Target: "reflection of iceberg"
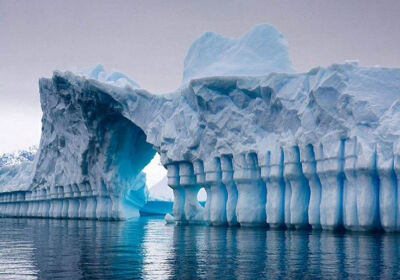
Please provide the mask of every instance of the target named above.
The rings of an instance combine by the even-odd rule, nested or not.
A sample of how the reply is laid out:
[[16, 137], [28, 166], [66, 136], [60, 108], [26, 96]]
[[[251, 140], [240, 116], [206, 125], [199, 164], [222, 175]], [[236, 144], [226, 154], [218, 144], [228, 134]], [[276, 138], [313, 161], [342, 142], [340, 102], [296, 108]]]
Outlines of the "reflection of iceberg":
[[400, 275], [400, 236], [395, 234], [348, 234], [319, 231], [280, 231], [255, 228], [187, 226], [165, 226], [161, 219], [149, 219], [143, 218], [122, 223], [75, 220], [66, 220], [0, 219], [1, 232], [0, 237], [0, 276], [9, 279], [52, 279], [57, 278], [72, 279], [211, 279], [348, 279], [352, 277], [356, 279], [398, 279]]

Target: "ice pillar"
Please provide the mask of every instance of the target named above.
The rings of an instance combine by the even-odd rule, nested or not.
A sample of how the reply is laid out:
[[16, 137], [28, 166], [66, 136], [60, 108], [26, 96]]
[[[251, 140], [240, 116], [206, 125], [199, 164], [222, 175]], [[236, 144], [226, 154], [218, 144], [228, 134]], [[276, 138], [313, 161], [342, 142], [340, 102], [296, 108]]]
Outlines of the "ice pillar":
[[184, 223], [185, 221], [185, 214], [184, 210], [185, 200], [185, 194], [184, 189], [180, 186], [179, 171], [179, 164], [177, 163], [171, 163], [167, 165], [167, 170], [168, 184], [173, 190], [174, 195], [173, 212], [174, 218], [177, 223]]
[[21, 193], [21, 203], [19, 215], [22, 217], [26, 217], [27, 216], [28, 206], [29, 202], [25, 201], [27, 200], [27, 196], [28, 192], [23, 192], [25, 193]]
[[42, 196], [43, 202], [42, 200], [43, 205], [41, 215], [41, 217], [47, 218], [49, 217], [50, 203], [50, 188], [45, 188], [43, 192], [43, 198]]
[[68, 187], [69, 192], [65, 193], [65, 197], [68, 198], [68, 212], [67, 217], [70, 218], [78, 218], [79, 203], [78, 199], [74, 198], [79, 195], [77, 186], [74, 184], [70, 185]]
[[265, 186], [261, 179], [260, 174], [257, 157], [255, 153], [246, 154], [242, 153], [234, 157], [234, 178], [238, 191], [238, 200], [236, 209], [237, 219], [241, 226], [264, 226], [266, 223], [266, 216], [265, 207], [266, 193]]
[[100, 220], [106, 220], [110, 218], [111, 212], [111, 201], [109, 192], [107, 188], [106, 187], [104, 182], [101, 183], [101, 188], [98, 192], [97, 197], [96, 214], [96, 218]]
[[185, 220], [189, 223], [199, 223], [203, 222], [204, 218], [204, 210], [201, 206], [198, 201], [197, 196], [200, 186], [196, 182], [196, 178], [192, 164], [188, 162], [180, 162], [179, 165], [179, 181], [180, 185], [183, 189], [184, 193], [184, 212]]
[[266, 164], [265, 168], [262, 169], [262, 175], [267, 177], [266, 187], [267, 191], [266, 212], [267, 222], [271, 228], [276, 228], [283, 227], [285, 223], [284, 218], [285, 189], [285, 185], [283, 176], [284, 162], [283, 163], [284, 155], [282, 150], [279, 146], [267, 153]]
[[78, 216], [80, 219], [84, 219], [86, 218], [87, 202], [86, 198], [87, 194], [87, 185], [86, 183], [82, 183], [78, 185], [79, 193], [79, 205]]
[[91, 185], [88, 185], [87, 196], [86, 201], [87, 199], [86, 206], [86, 216], [88, 219], [92, 219], [96, 218], [96, 210], [97, 202], [95, 192], [92, 188]]
[[62, 187], [58, 186], [56, 186], [54, 192], [52, 196], [53, 198], [53, 204], [54, 204], [53, 208], [53, 212], [52, 214], [54, 218], [61, 218], [62, 216], [62, 212], [63, 202], [62, 197], [63, 199], [63, 194]]
[[68, 218], [69, 199], [70, 195], [70, 187], [68, 186], [62, 186], [64, 187], [60, 187], [60, 190], [58, 196], [63, 199], [61, 200], [62, 202], [61, 217], [64, 218]]
[[[392, 150], [381, 149], [378, 153], [377, 164], [377, 169], [379, 176], [379, 204], [380, 222], [383, 229], [388, 232], [393, 232], [399, 230], [398, 218], [399, 213], [398, 198], [398, 187], [395, 172], [395, 168], [398, 169], [398, 160], [396, 159], [396, 168], [395, 167], [395, 159]], [[384, 148], [379, 146], [378, 146], [378, 148]]]
[[41, 203], [37, 200], [39, 200], [39, 189], [37, 188], [32, 191], [32, 197], [33, 203], [32, 201], [33, 206], [32, 207], [32, 211], [31, 216], [34, 217], [38, 217], [39, 203]]
[[285, 148], [284, 155], [284, 176], [289, 182], [291, 190], [291, 195], [289, 199], [288, 203], [290, 203], [288, 216], [286, 218], [286, 206], [285, 209], [285, 223], [295, 226], [297, 228], [305, 228], [308, 224], [308, 209], [310, 197], [310, 190], [308, 184], [308, 182], [305, 177], [302, 170], [302, 166], [300, 160], [300, 155], [299, 148], [296, 146]]
[[206, 176], [204, 170], [204, 165], [202, 161], [200, 160], [196, 160], [193, 164], [196, 177], [197, 184], [205, 189], [207, 195], [205, 204], [203, 212], [203, 219], [206, 223], [210, 224], [211, 222], [210, 212], [211, 198], [212, 196], [210, 187], [206, 182], [205, 178]]
[[226, 211], [226, 215], [227, 221], [229, 225], [233, 226], [238, 224], [236, 214], [236, 207], [238, 196], [237, 188], [235, 183], [233, 179], [233, 174], [232, 157], [224, 154], [221, 158], [222, 181], [226, 188], [227, 192]]
[[[344, 182], [343, 199], [343, 224], [346, 229], [355, 230], [371, 230], [379, 228], [379, 183], [377, 175], [376, 160], [376, 155], [375, 148], [361, 143], [355, 137], [350, 139], [346, 140], [345, 151], [345, 163], [344, 168], [346, 179]], [[385, 184], [385, 180], [382, 182]]]
[[222, 182], [222, 176], [220, 158], [213, 158], [204, 162], [205, 180], [206, 184], [210, 186], [211, 193], [210, 214], [210, 220], [212, 225], [223, 225], [227, 224], [226, 211], [227, 191], [225, 186]]
[[328, 142], [320, 145], [318, 147], [316, 162], [317, 160], [317, 173], [321, 182], [321, 198], [320, 215], [321, 225], [323, 229], [329, 229], [333, 230], [342, 227], [342, 195], [344, 175], [344, 141], [337, 140], [339, 141]]
[[315, 155], [314, 150], [312, 145], [307, 145], [300, 148], [301, 159], [303, 174], [307, 178], [310, 191], [310, 197], [308, 209], [308, 222], [313, 229], [317, 229], [321, 228], [320, 217], [321, 190], [321, 185], [320, 180], [317, 174], [316, 165]]

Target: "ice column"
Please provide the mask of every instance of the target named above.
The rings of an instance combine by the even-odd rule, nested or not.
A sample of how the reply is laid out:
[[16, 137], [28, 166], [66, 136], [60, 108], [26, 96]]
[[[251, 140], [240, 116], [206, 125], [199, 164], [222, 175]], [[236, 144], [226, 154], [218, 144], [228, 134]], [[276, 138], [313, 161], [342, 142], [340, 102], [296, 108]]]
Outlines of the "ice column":
[[227, 221], [229, 225], [233, 226], [238, 224], [236, 214], [236, 207], [238, 195], [237, 188], [235, 183], [233, 179], [233, 174], [232, 157], [224, 154], [221, 158], [222, 181], [225, 186], [227, 191], [226, 212]]
[[27, 196], [28, 192], [23, 192], [25, 193], [21, 193], [21, 201], [22, 201], [21, 203], [19, 215], [22, 217], [26, 217], [27, 216], [28, 206], [29, 202], [25, 201], [27, 200]]
[[64, 218], [68, 218], [69, 199], [70, 195], [70, 187], [68, 186], [62, 186], [64, 187], [60, 187], [59, 197], [63, 198], [62, 199], [62, 206], [61, 217]]
[[20, 192], [16, 192], [15, 195], [15, 199], [14, 201], [15, 205], [14, 214], [16, 217], [20, 217], [21, 200], [21, 194]]
[[4, 201], [5, 201], [4, 197], [5, 199], [5, 194], [3, 193], [1, 194], [0, 195], [0, 216], [3, 216], [5, 214], [4, 209], [5, 211], [5, 206]]
[[185, 214], [184, 210], [185, 200], [185, 194], [183, 189], [180, 185], [179, 172], [179, 164], [177, 163], [171, 163], [167, 165], [167, 170], [168, 184], [173, 190], [174, 195], [173, 212], [174, 218], [177, 223], [184, 223], [185, 221]]
[[320, 213], [321, 191], [321, 185], [320, 180], [317, 174], [316, 165], [315, 155], [314, 150], [312, 145], [307, 145], [300, 148], [301, 159], [303, 174], [307, 178], [310, 189], [310, 199], [308, 209], [308, 222], [312, 227], [313, 229], [317, 229], [321, 228], [320, 219]]
[[333, 141], [318, 145], [317, 155], [317, 173], [321, 182], [321, 198], [320, 215], [321, 225], [323, 229], [336, 229], [342, 226], [342, 195], [344, 175], [344, 141]]
[[393, 154], [386, 155], [383, 151], [378, 154], [377, 162], [380, 186], [379, 191], [379, 199], [380, 221], [382, 226], [384, 230], [389, 232], [397, 230], [397, 226], [398, 204], [397, 200], [398, 194], [396, 178], [394, 171], [394, 161]]
[[204, 210], [201, 206], [198, 201], [197, 196], [200, 186], [196, 182], [196, 178], [192, 164], [188, 162], [180, 162], [179, 165], [179, 178], [180, 186], [183, 187], [184, 193], [184, 210], [185, 218], [188, 223], [199, 223], [203, 222], [204, 218]]
[[43, 188], [39, 188], [38, 191], [38, 206], [37, 215], [38, 217], [42, 217], [44, 211], [44, 207], [46, 194], [46, 190]]
[[5, 216], [9, 216], [10, 208], [10, 202], [9, 204], [10, 199], [10, 195], [8, 192], [5, 196], [5, 203], [6, 201], [4, 212]]
[[53, 218], [54, 218], [54, 210], [56, 202], [55, 200], [57, 189], [57, 187], [51, 187], [53, 188], [49, 188], [48, 196], [49, 202], [49, 206], [48, 217]]
[[87, 201], [86, 197], [88, 193], [88, 184], [86, 183], [80, 183], [79, 186], [80, 197], [79, 199], [80, 203], [78, 217], [81, 219], [85, 219], [87, 216]]
[[285, 219], [285, 223], [288, 224], [293, 225], [297, 228], [305, 228], [308, 224], [308, 209], [310, 197], [310, 190], [306, 179], [303, 173], [301, 164], [300, 159], [300, 154], [299, 149], [296, 145], [292, 147], [285, 148], [284, 153], [284, 174], [285, 178], [289, 181], [291, 190], [290, 203], [290, 215], [288, 215], [288, 220]]
[[210, 186], [211, 193], [210, 214], [210, 220], [212, 225], [223, 225], [227, 224], [226, 211], [227, 191], [224, 184], [222, 182], [222, 176], [220, 158], [212, 158], [212, 159], [205, 161], [204, 164], [205, 178], [206, 184]]
[[53, 212], [53, 217], [56, 218], [60, 218], [62, 217], [63, 199], [63, 190], [61, 186], [56, 186], [53, 195], [53, 205], [54, 203]]
[[266, 160], [266, 166], [263, 173], [266, 172], [263, 176], [267, 176], [267, 180], [266, 185], [267, 191], [266, 212], [267, 222], [271, 228], [275, 228], [284, 227], [284, 214], [285, 192], [285, 185], [283, 176], [284, 162], [283, 164], [284, 155], [282, 150], [278, 145], [275, 149], [268, 152]]
[[17, 216], [17, 214], [19, 203], [16, 203], [17, 199], [17, 193], [12, 193], [12, 197], [11, 199], [12, 203], [11, 203], [12, 205], [11, 216]]
[[376, 159], [376, 151], [371, 149], [365, 145], [365, 146], [358, 145], [359, 148], [364, 147], [357, 152], [361, 153], [357, 157], [357, 180], [358, 184], [357, 201], [357, 205], [358, 223], [361, 230], [369, 230], [378, 229], [380, 225], [379, 218], [379, 182], [377, 174]]
[[207, 196], [204, 208], [204, 218], [203, 218], [206, 223], [211, 223], [210, 211], [211, 199], [212, 196], [210, 186], [206, 183], [205, 178], [204, 165], [202, 161], [201, 160], [197, 160], [193, 163], [194, 167], [194, 171], [196, 175], [196, 180], [198, 185], [202, 186], [205, 189]]
[[242, 153], [233, 158], [234, 166], [234, 178], [238, 191], [238, 199], [236, 211], [238, 221], [241, 226], [262, 226], [266, 224], [266, 214], [265, 209], [266, 191], [265, 186], [260, 177], [260, 171], [256, 154], [252, 153], [246, 154]]
[[357, 204], [357, 196], [358, 190], [361, 186], [358, 185], [357, 178], [357, 172], [356, 168], [357, 158], [357, 141], [355, 137], [347, 140], [345, 144], [345, 159], [344, 168], [346, 179], [344, 183], [343, 196], [343, 221], [345, 229], [355, 230], [359, 229], [358, 223]]
[[345, 159], [345, 171], [346, 179], [344, 183], [343, 206], [343, 221], [345, 228], [352, 230], [368, 230], [377, 229], [379, 225], [379, 182], [377, 177], [376, 158], [376, 151], [367, 145], [360, 143], [356, 137], [346, 140]]
[[28, 206], [27, 207], [27, 212], [26, 216], [29, 217], [33, 216], [32, 215], [32, 191], [28, 191], [26, 194], [26, 198]]
[[41, 217], [47, 218], [49, 217], [50, 201], [50, 188], [45, 188], [47, 189], [43, 189], [43, 202], [42, 200], [43, 205], [41, 215]]
[[88, 187], [86, 201], [87, 199], [86, 206], [86, 217], [90, 219], [92, 219], [96, 218], [96, 207], [97, 203], [96, 198], [96, 194], [94, 190], [92, 188], [90, 184], [86, 187]]
[[385, 147], [378, 146], [378, 156], [377, 160], [379, 179], [380, 182], [379, 195], [380, 222], [383, 229], [388, 232], [393, 232], [399, 230], [399, 200], [398, 183], [399, 173], [400, 168], [399, 163], [399, 158], [396, 154], [394, 157], [392, 150], [388, 151]]
[[400, 192], [399, 188], [400, 184], [400, 153], [396, 151], [400, 150], [396, 147], [394, 154], [394, 169], [396, 177], [396, 192], [392, 195], [395, 197], [396, 203], [396, 207], [394, 207], [392, 211], [395, 213], [396, 229], [398, 231], [400, 231]]
[[109, 192], [107, 188], [106, 187], [104, 182], [101, 182], [101, 188], [98, 193], [97, 199], [96, 214], [96, 218], [100, 220], [108, 220], [111, 214], [111, 201]]
[[70, 192], [65, 194], [65, 196], [69, 198], [68, 213], [68, 218], [78, 218], [79, 216], [79, 202], [77, 198], [75, 197], [79, 196], [78, 189], [76, 184], [72, 184], [70, 185], [69, 186], [69, 190]]
[[32, 197], [33, 203], [32, 201], [33, 206], [32, 207], [32, 211], [31, 216], [34, 217], [38, 217], [38, 213], [39, 203], [41, 202], [38, 202], [39, 196], [39, 189], [37, 188], [33, 190], [32, 193], [33, 194]]

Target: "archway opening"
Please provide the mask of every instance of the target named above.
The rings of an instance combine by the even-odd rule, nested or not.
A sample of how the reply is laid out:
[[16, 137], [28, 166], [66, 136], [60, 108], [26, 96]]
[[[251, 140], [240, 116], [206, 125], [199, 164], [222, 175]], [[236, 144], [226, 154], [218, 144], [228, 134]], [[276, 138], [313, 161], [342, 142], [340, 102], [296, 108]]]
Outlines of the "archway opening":
[[205, 203], [207, 199], [207, 194], [203, 186], [199, 191], [197, 195], [197, 199], [202, 206], [204, 207], [205, 205]]

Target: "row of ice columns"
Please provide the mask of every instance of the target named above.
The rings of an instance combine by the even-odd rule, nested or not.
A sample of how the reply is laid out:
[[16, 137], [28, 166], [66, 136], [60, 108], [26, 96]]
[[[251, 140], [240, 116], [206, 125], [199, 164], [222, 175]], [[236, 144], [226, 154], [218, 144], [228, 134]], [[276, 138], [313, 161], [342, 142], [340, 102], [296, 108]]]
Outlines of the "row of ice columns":
[[[178, 162], [167, 165], [169, 184], [173, 189], [175, 197], [174, 215], [177, 222], [199, 222], [202, 211], [205, 223], [218, 225], [239, 223], [243, 226], [256, 226], [268, 224], [272, 227], [303, 228], [309, 225], [313, 228], [336, 229], [344, 225], [347, 229], [360, 230], [370, 230], [376, 227], [378, 202], [368, 196], [378, 191], [376, 179], [372, 173], [373, 166], [354, 165], [350, 147], [345, 152], [345, 145], [352, 145], [343, 140], [335, 143], [325, 143], [314, 148], [312, 145], [278, 148], [258, 157], [257, 153], [245, 153], [202, 161], [198, 160], [193, 163], [185, 162]], [[203, 211], [198, 205], [197, 194], [199, 187], [204, 187], [207, 193], [207, 200]], [[358, 200], [354, 194], [354, 188], [359, 188], [356, 192]], [[377, 162], [372, 155], [370, 162]], [[394, 183], [389, 179], [388, 188]], [[357, 178], [353, 174], [357, 168]], [[352, 221], [357, 214], [357, 221]], [[386, 198], [381, 196], [381, 200]]]
[[1, 215], [13, 217], [31, 217], [54, 218], [69, 218], [92, 219], [117, 219], [124, 218], [120, 214], [119, 204], [115, 203], [119, 197], [114, 198], [114, 203], [111, 202], [110, 196], [115, 196], [115, 193], [111, 193], [106, 189], [101, 192], [93, 191], [88, 183], [83, 183], [65, 186], [56, 186], [52, 188], [36, 188], [30, 191], [13, 192], [8, 194], [1, 195], [0, 208]]
[[[181, 162], [171, 163], [167, 165], [168, 184], [173, 189], [174, 195], [174, 199], [173, 214], [176, 222], [181, 223], [205, 223], [215, 225], [224, 225], [228, 224], [233, 225], [237, 224], [236, 211], [237, 198], [238, 196], [236, 186], [233, 180], [233, 174], [232, 161], [230, 157], [222, 157], [222, 161], [220, 158], [213, 158], [205, 162], [198, 160], [192, 163], [188, 162]], [[204, 188], [207, 193], [207, 199], [204, 208], [198, 202], [197, 195], [200, 188]]]

